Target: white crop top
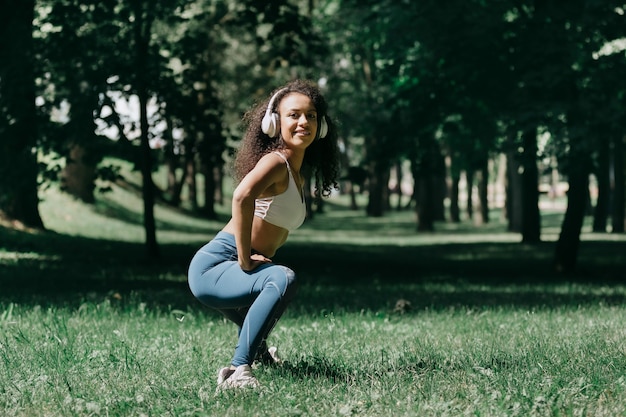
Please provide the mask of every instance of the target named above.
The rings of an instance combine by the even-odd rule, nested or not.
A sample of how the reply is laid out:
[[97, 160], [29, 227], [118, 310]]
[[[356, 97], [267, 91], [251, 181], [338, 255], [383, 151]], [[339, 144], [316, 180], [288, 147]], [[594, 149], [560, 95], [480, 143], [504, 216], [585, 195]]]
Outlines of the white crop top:
[[306, 207], [303, 195], [296, 184], [288, 162], [284, 155], [279, 152], [274, 152], [284, 160], [287, 166], [289, 178], [288, 186], [286, 190], [281, 194], [269, 197], [256, 199], [254, 215], [274, 225], [281, 227], [290, 231], [294, 230], [301, 226], [305, 219], [306, 215]]

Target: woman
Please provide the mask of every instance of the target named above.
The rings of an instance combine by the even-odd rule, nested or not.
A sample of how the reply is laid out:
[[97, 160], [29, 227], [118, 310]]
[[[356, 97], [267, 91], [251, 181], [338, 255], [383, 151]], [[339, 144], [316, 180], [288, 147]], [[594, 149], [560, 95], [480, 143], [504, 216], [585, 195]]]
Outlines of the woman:
[[230, 366], [218, 370], [218, 388], [256, 387], [260, 384], [250, 371], [255, 358], [270, 362], [278, 360], [274, 348], [267, 349], [266, 338], [295, 294], [295, 274], [290, 268], [272, 263], [271, 258], [286, 240], [290, 231], [299, 227], [307, 216], [303, 189], [304, 179], [309, 175], [315, 185], [316, 197], [327, 196], [335, 186], [339, 171], [336, 129], [326, 113], [327, 105], [317, 86], [307, 81], [296, 80], [277, 90], [268, 101], [246, 114], [244, 121], [248, 126], [235, 160], [235, 179], [239, 182], [233, 194], [231, 219], [213, 239], [196, 253], [189, 266], [189, 285], [192, 292], [201, 302], [219, 311], [238, 326], [238, 341]]

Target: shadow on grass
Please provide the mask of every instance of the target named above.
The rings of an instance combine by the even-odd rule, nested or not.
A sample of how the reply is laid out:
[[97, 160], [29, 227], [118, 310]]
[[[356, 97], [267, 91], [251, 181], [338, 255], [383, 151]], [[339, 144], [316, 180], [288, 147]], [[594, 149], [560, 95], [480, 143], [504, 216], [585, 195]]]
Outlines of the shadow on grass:
[[327, 379], [334, 383], [344, 382], [352, 376], [351, 372], [339, 364], [334, 363], [324, 356], [318, 355], [313, 355], [309, 357], [303, 357], [294, 362], [288, 361], [275, 368], [280, 372], [288, 375], [292, 378], [300, 380], [307, 379]]
[[[392, 311], [397, 300], [408, 299], [414, 311], [430, 308], [509, 306], [529, 308], [561, 305], [574, 306], [592, 303], [622, 304], [626, 302], [624, 255], [626, 251], [626, 241], [584, 241], [581, 245], [578, 273], [568, 276], [556, 275], [550, 266], [555, 243], [545, 242], [534, 246], [511, 242], [489, 242], [445, 243], [445, 237], [434, 244], [417, 245], [321, 243], [289, 242], [273, 260], [288, 265], [296, 271], [300, 284], [300, 293], [294, 310], [304, 314], [317, 314], [322, 311]], [[53, 232], [29, 233], [0, 227], [0, 303], [77, 305], [90, 300], [113, 299], [122, 307], [130, 307], [138, 299], [154, 307], [207, 311], [190, 295], [186, 281], [187, 267], [192, 256], [202, 243], [161, 245], [162, 260], [146, 260], [144, 244], [64, 236]], [[382, 221], [339, 218], [322, 220], [331, 231], [333, 227], [354, 228], [359, 221], [371, 231], [372, 223], [386, 224]], [[400, 230], [407, 227], [401, 219], [385, 227]]]
[[[139, 211], [131, 209], [113, 200], [107, 199], [100, 199], [92, 208], [94, 212], [99, 214], [108, 218], [113, 218], [131, 225], [135, 226], [143, 224], [143, 213]], [[166, 231], [174, 231], [182, 233], [205, 233], [210, 234], [214, 232], [213, 226], [207, 226], [199, 229], [198, 225], [185, 225], [172, 221], [166, 221], [157, 217], [156, 222], [156, 229], [161, 232]], [[189, 218], [194, 218], [200, 221], [208, 220], [200, 213], [196, 213], [192, 211], [172, 206], [165, 206], [168, 210]], [[229, 220], [229, 216], [221, 213], [216, 213], [216, 218], [211, 220], [224, 224]]]

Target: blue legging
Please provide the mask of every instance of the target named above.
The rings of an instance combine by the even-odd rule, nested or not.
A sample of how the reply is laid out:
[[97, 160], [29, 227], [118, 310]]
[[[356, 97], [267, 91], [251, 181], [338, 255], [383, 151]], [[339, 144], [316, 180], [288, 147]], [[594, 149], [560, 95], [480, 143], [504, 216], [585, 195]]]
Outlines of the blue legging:
[[204, 304], [219, 311], [238, 326], [239, 338], [231, 364], [235, 366], [247, 364], [252, 365], [259, 347], [263, 343], [293, 297], [296, 289], [295, 273], [287, 267], [269, 263], [262, 265], [252, 271], [243, 271], [237, 261], [237, 253], [234, 236], [225, 232], [219, 232], [216, 237], [197, 251], [190, 264], [188, 274], [189, 287], [194, 296]]

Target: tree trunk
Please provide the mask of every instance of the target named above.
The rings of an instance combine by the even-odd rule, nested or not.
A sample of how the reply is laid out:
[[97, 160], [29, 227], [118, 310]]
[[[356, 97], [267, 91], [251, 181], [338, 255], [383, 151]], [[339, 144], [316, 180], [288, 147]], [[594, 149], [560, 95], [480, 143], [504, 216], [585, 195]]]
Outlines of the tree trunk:
[[186, 162], [182, 169], [182, 173], [180, 178], [176, 182], [170, 198], [171, 200], [171, 204], [177, 207], [179, 207], [182, 202], [182, 198], [181, 196], [184, 185], [188, 183], [188, 172]]
[[506, 155], [506, 174], [507, 181], [505, 190], [506, 198], [505, 204], [509, 227], [508, 225], [508, 230], [512, 232], [517, 232], [521, 233], [522, 229], [523, 217], [522, 215], [523, 211], [522, 180], [522, 175], [520, 174], [521, 166], [518, 159], [518, 155], [516, 151], [509, 151]]
[[37, 122], [35, 100], [34, 67], [34, 50], [32, 32], [35, 2], [30, 0], [0, 4], [0, 90], [0, 212], [9, 219], [30, 227], [39, 228], [44, 227], [38, 208], [38, 168], [37, 153], [33, 151], [37, 145]]
[[[358, 205], [356, 199], [356, 192], [355, 188], [357, 179], [357, 172], [365, 172], [362, 168], [358, 167], [350, 166], [350, 162], [347, 153], [347, 149], [340, 153], [341, 162], [343, 166], [348, 167], [348, 173], [345, 179], [347, 183], [346, 187], [348, 192], [350, 196], [350, 206], [351, 210], [358, 210]], [[359, 186], [359, 191], [362, 192], [363, 185], [362, 182]]]
[[450, 220], [455, 223], [460, 223], [459, 193], [460, 171], [454, 158], [449, 155], [446, 161], [447, 166], [449, 173], [449, 193], [450, 205], [449, 203]]
[[383, 209], [383, 213], [391, 210], [391, 195], [389, 187], [390, 169], [390, 168], [384, 171], [381, 180], [380, 178], [381, 184], [382, 199]]
[[486, 158], [482, 171], [482, 177], [479, 183], [479, 199], [481, 202], [481, 212], [483, 219], [484, 223], [489, 223], [490, 221], [489, 192], [489, 174], [488, 161]]
[[577, 261], [578, 252], [580, 244], [580, 235], [585, 214], [588, 193], [589, 179], [589, 166], [590, 164], [588, 156], [581, 156], [570, 165], [569, 176], [568, 204], [561, 230], [556, 246], [554, 260], [554, 267], [556, 271], [566, 273], [573, 271]]
[[507, 173], [507, 161], [505, 153], [500, 153], [494, 161], [497, 165], [496, 174], [496, 178], [494, 182], [492, 193], [492, 203], [497, 207], [502, 207], [502, 210], [500, 218], [504, 220], [508, 218], [506, 210], [506, 187], [507, 181], [506, 177]]
[[223, 171], [223, 166], [216, 166], [213, 170], [214, 181], [216, 185], [215, 196], [215, 203], [220, 205], [224, 205], [224, 199], [223, 176], [224, 178]]
[[613, 159], [614, 183], [614, 188], [612, 214], [612, 233], [624, 233], [626, 224], [625, 219], [625, 202], [626, 184], [625, 177], [626, 175], [624, 162], [625, 158], [626, 146], [623, 145], [626, 140], [626, 136], [614, 138]]
[[164, 139], [166, 141], [166, 145], [164, 148], [164, 158], [167, 171], [167, 182], [166, 195], [169, 197], [167, 202], [173, 206], [177, 207], [181, 204], [180, 194], [177, 190], [178, 184], [177, 175], [177, 171], [179, 167], [179, 159], [175, 152], [174, 140], [172, 134], [172, 125], [171, 118], [166, 116], [167, 126], [169, 127], [165, 130]]
[[167, 193], [166, 193], [169, 197], [169, 204], [176, 207], [180, 206], [181, 201], [180, 194], [182, 187], [180, 185], [185, 178], [181, 178], [181, 182], [178, 182], [176, 172], [178, 168], [178, 163], [173, 157], [173, 155], [166, 155], [167, 179]]
[[147, 92], [144, 90], [139, 92], [141, 135], [141, 154], [142, 190], [144, 206], [144, 225], [146, 240], [146, 248], [149, 257], [154, 258], [159, 257], [159, 249], [156, 238], [156, 225], [154, 213], [155, 193], [155, 188], [152, 176], [152, 157], [148, 138], [147, 101]]
[[306, 213], [306, 219], [310, 220], [314, 218], [313, 202], [314, 198], [313, 194], [311, 191], [312, 185], [310, 176], [306, 176], [304, 185], [303, 194], [305, 199]]
[[147, 255], [151, 258], [158, 258], [160, 254], [156, 238], [156, 226], [154, 214], [155, 188], [152, 176], [152, 158], [149, 140], [149, 124], [147, 115], [148, 95], [146, 73], [151, 22], [150, 18], [146, 19], [142, 7], [143, 2], [138, 0], [134, 2], [135, 8], [134, 36], [136, 52], [136, 85], [140, 108], [140, 127], [141, 131], [140, 144], [142, 183], [142, 191], [144, 207], [144, 224]]
[[466, 170], [466, 180], [467, 202], [466, 211], [469, 219], [473, 219], [474, 208], [473, 199], [473, 192], [474, 170]]
[[417, 189], [416, 214], [417, 216], [417, 231], [434, 231], [434, 214], [432, 201], [432, 180], [428, 179], [428, 174], [422, 174], [417, 177], [415, 182]]
[[61, 183], [62, 189], [71, 195], [78, 198], [84, 202], [91, 204], [95, 202], [94, 193], [95, 186], [96, 170], [95, 166], [86, 163], [85, 153], [87, 152], [84, 146], [76, 144], [69, 149], [69, 155], [66, 159], [66, 164], [61, 175]]
[[541, 227], [540, 223], [538, 181], [537, 152], [537, 134], [536, 129], [532, 129], [523, 133], [522, 137], [523, 143], [523, 148], [522, 161], [523, 165], [522, 184], [522, 241], [525, 243], [536, 243], [540, 242]]
[[447, 196], [446, 167], [445, 157], [439, 152], [438, 147], [432, 151], [434, 151], [434, 159], [435, 169], [433, 175], [433, 187], [434, 191], [433, 198], [434, 198], [433, 207], [434, 212], [433, 215], [435, 221], [445, 221], [445, 200]]
[[215, 202], [216, 186], [214, 172], [214, 167], [210, 165], [205, 165], [203, 170], [204, 178], [204, 204], [203, 213], [207, 218], [212, 219], [216, 219], [217, 215], [215, 211]]
[[[417, 223], [416, 227], [417, 231], [434, 231], [434, 220], [433, 191], [433, 174], [430, 170], [426, 168], [426, 164], [423, 160], [417, 163], [412, 163], [412, 171], [414, 179], [415, 210], [417, 219]], [[425, 154], [422, 158], [429, 158]]]
[[450, 218], [452, 222], [459, 223], [460, 221], [459, 196], [459, 188], [460, 176], [457, 172], [457, 174], [453, 175], [451, 179], [450, 196]]
[[355, 185], [351, 182], [349, 182], [349, 184], [350, 206], [351, 210], [358, 210], [358, 205], [356, 199]]
[[607, 227], [610, 204], [611, 187], [610, 180], [610, 169], [609, 146], [609, 142], [606, 138], [602, 138], [599, 144], [598, 165], [595, 171], [598, 187], [598, 194], [595, 208], [593, 211], [593, 232], [607, 232]]
[[403, 207], [402, 202], [402, 183], [403, 179], [402, 162], [398, 160], [394, 165], [395, 174], [396, 178], [396, 185], [395, 189], [391, 191], [392, 194], [395, 193], [397, 194], [397, 200], [395, 208], [396, 211], [400, 211]]
[[481, 165], [480, 169], [476, 171], [476, 178], [478, 197], [478, 209], [474, 221], [475, 225], [482, 225], [489, 222], [488, 188], [488, 161], [486, 158]]
[[188, 193], [188, 198], [191, 205], [193, 211], [195, 212], [199, 211], [199, 205], [197, 192], [196, 169], [196, 165], [195, 160], [192, 154], [186, 156], [185, 165], [185, 169], [186, 173], [184, 177], [187, 185]]
[[385, 181], [387, 169], [382, 162], [374, 158], [370, 161], [369, 184], [369, 197], [367, 207], [367, 215], [375, 217], [380, 217], [383, 215], [385, 206], [385, 195], [384, 188], [388, 187]]

